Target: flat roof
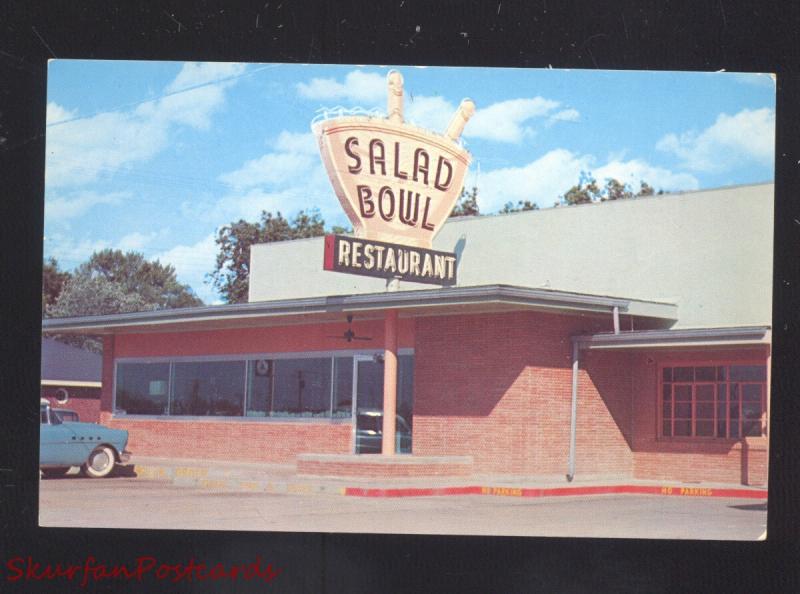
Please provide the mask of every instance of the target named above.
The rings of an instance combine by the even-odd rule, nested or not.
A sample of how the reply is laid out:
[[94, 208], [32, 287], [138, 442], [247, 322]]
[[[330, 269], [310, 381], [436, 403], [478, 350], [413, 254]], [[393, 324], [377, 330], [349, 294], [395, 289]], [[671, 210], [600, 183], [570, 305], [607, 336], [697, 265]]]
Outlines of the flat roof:
[[573, 336], [572, 340], [581, 349], [589, 350], [608, 349], [631, 349], [676, 347], [709, 346], [760, 344], [769, 344], [771, 338], [769, 326], [748, 326], [743, 327], [709, 328], [629, 331], [617, 333], [603, 333]]
[[527, 309], [556, 312], [611, 314], [615, 308], [628, 315], [669, 320], [677, 319], [677, 307], [670, 303], [496, 284], [483, 286], [443, 288], [276, 300], [248, 303], [161, 310], [107, 315], [44, 319], [42, 324], [44, 333], [112, 334], [124, 332], [190, 330], [301, 323], [319, 323], [339, 321], [343, 312], [364, 312], [397, 309], [403, 317], [460, 313], [494, 312]]

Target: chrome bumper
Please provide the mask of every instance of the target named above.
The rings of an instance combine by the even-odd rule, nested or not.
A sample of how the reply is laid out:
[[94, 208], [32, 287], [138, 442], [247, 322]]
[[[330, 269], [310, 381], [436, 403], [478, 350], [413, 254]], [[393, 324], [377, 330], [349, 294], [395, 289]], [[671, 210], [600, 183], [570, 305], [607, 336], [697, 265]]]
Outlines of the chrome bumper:
[[132, 453], [126, 450], [119, 454], [120, 461], [121, 463], [125, 463], [129, 462]]

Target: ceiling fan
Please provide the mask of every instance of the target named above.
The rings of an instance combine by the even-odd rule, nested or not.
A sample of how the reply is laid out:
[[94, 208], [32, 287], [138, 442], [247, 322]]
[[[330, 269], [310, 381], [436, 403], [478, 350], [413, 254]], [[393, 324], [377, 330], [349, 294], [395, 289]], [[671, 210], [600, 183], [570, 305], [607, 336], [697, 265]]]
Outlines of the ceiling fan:
[[353, 330], [351, 325], [352, 325], [353, 315], [347, 315], [348, 329], [341, 335], [328, 336], [328, 338], [342, 338], [349, 342], [356, 340], [367, 341], [372, 340], [372, 337], [357, 336]]

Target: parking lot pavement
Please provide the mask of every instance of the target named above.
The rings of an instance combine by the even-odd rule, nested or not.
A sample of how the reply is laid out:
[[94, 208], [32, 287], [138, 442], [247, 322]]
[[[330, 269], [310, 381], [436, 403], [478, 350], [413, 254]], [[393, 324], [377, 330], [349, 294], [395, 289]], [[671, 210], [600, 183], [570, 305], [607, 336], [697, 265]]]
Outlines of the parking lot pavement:
[[85, 527], [270, 531], [359, 532], [482, 535], [751, 540], [757, 540], [766, 529], [766, 501], [743, 499], [618, 495], [548, 498], [522, 498], [487, 496], [449, 496], [390, 499], [355, 498], [330, 495], [277, 494], [260, 492], [228, 492], [182, 487], [167, 483], [124, 477], [97, 480], [67, 477], [40, 481], [40, 525], [52, 527]]

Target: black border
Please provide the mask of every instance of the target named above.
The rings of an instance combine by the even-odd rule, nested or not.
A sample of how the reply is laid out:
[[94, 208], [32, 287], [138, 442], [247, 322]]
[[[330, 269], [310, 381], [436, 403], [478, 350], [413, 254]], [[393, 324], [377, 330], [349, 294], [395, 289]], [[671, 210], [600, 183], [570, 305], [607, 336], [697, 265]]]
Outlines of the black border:
[[[800, 303], [800, 182], [800, 90], [798, 29], [800, 6], [782, 2], [646, 3], [620, 0], [612, 4], [541, 1], [527, 3], [442, 0], [437, 2], [279, 1], [240, 2], [235, 10], [225, 1], [139, 3], [96, 1], [76, 3], [5, 3], [0, 10], [0, 166], [0, 225], [3, 308], [0, 348], [3, 408], [0, 436], [0, 501], [3, 525], [0, 531], [0, 579], [5, 579], [5, 558], [29, 554], [45, 562], [81, 562], [88, 553], [107, 561], [127, 562], [144, 553], [174, 562], [194, 558], [233, 564], [258, 555], [284, 570], [275, 587], [279, 592], [429, 591], [496, 592], [531, 591], [800, 591], [800, 543], [798, 525], [798, 435], [794, 422], [800, 419], [797, 331]], [[46, 59], [53, 58], [240, 60], [267, 62], [374, 63], [529, 67], [755, 71], [778, 72], [773, 360], [774, 366], [770, 464], [769, 539], [764, 543], [537, 538], [424, 537], [420, 536], [53, 529], [37, 529], [36, 423], [39, 371], [41, 255]], [[224, 591], [227, 584], [192, 585], [196, 591]], [[228, 588], [240, 592], [255, 590], [241, 581]], [[142, 584], [119, 585], [119, 591], [141, 591]], [[17, 591], [37, 591], [32, 583]], [[62, 582], [52, 591], [66, 591]]]

